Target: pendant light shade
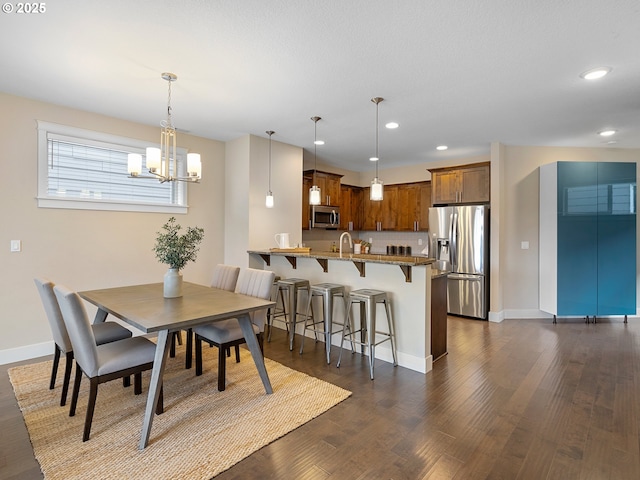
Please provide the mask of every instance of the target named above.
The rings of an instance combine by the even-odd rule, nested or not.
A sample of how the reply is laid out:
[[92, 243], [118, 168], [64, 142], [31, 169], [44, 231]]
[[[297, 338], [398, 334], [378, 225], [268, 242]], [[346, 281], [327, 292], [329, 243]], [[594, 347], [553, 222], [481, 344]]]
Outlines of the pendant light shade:
[[370, 200], [375, 201], [383, 201], [384, 190], [383, 183], [378, 177], [378, 173], [379, 155], [378, 149], [379, 125], [379, 120], [378, 113], [379, 103], [385, 100], [381, 97], [375, 97], [370, 100], [376, 104], [376, 134], [375, 157], [371, 157], [370, 160], [376, 162], [376, 171], [374, 179], [371, 181], [370, 194]]
[[271, 189], [271, 164], [272, 144], [271, 137], [276, 132], [272, 131], [265, 131], [269, 136], [269, 155], [268, 184], [268, 190], [265, 202], [266, 208], [273, 208], [274, 204], [274, 198]]
[[317, 123], [322, 117], [315, 116], [310, 118], [314, 123], [314, 165], [313, 182], [313, 186], [309, 190], [309, 205], [321, 205], [321, 192], [320, 188], [316, 185], [317, 149], [318, 142], [317, 137]]

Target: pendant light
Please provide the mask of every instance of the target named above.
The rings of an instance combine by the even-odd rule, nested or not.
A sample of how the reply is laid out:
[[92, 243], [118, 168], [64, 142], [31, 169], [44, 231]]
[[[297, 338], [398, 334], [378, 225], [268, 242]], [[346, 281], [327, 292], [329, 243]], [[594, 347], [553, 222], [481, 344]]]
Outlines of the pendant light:
[[313, 186], [309, 190], [309, 205], [321, 205], [321, 192], [320, 188], [316, 185], [317, 155], [317, 146], [318, 142], [317, 137], [317, 123], [322, 117], [315, 116], [310, 118], [314, 123], [314, 165], [313, 182]]
[[268, 184], [268, 192], [267, 192], [265, 204], [267, 208], [273, 208], [274, 204], [274, 198], [271, 189], [271, 162], [272, 144], [271, 137], [276, 132], [272, 131], [265, 131], [269, 136], [269, 161]]
[[370, 200], [375, 201], [383, 201], [383, 183], [378, 177], [378, 167], [379, 159], [378, 146], [379, 128], [378, 111], [379, 103], [385, 100], [381, 97], [375, 97], [370, 100], [376, 104], [376, 136], [375, 157], [371, 157], [370, 160], [376, 162], [376, 171], [374, 179], [371, 181], [370, 194]]

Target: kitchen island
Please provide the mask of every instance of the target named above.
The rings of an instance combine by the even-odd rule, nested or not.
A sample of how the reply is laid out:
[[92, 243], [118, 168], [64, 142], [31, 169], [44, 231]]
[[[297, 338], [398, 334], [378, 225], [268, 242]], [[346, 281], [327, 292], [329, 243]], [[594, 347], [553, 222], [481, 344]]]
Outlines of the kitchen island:
[[[378, 289], [387, 292], [391, 301], [393, 318], [395, 323], [398, 365], [423, 373], [432, 370], [433, 357], [431, 350], [431, 312], [432, 294], [431, 279], [447, 273], [432, 269], [434, 259], [421, 256], [398, 256], [371, 254], [338, 253], [322, 251], [299, 251], [292, 249], [285, 251], [267, 250], [250, 250], [250, 267], [270, 270], [282, 278], [304, 278], [312, 284], [327, 282], [343, 284], [348, 291], [365, 288]], [[376, 358], [388, 362], [393, 362], [389, 344], [385, 343], [376, 348]], [[341, 322], [344, 315], [342, 305], [334, 304], [334, 318]], [[340, 336], [334, 334], [333, 345], [340, 345]], [[297, 333], [302, 334], [302, 324], [299, 324]], [[355, 308], [353, 312], [357, 319], [358, 312]], [[378, 328], [385, 322], [378, 322]]]

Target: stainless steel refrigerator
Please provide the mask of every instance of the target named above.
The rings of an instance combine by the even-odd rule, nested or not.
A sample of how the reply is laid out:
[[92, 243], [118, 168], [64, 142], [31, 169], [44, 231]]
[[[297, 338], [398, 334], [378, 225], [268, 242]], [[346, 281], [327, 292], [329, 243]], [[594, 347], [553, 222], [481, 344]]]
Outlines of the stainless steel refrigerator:
[[467, 205], [460, 206], [430, 207], [429, 214], [430, 247], [434, 257], [452, 272], [448, 275], [447, 295], [448, 313], [486, 320], [489, 303], [489, 284], [488, 280], [489, 256], [489, 207], [485, 205]]

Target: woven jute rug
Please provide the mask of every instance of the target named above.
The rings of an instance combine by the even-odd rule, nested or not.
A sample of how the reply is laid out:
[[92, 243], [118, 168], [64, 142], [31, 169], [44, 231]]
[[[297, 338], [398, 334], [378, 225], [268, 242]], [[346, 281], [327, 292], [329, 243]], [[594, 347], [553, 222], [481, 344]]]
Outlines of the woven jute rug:
[[139, 452], [138, 445], [148, 389], [149, 373], [143, 373], [143, 394], [135, 396], [132, 387], [124, 388], [120, 379], [99, 386], [90, 440], [83, 443], [82, 438], [88, 395], [88, 380], [83, 379], [76, 416], [68, 417], [68, 407], [60, 407], [61, 371], [54, 390], [48, 390], [51, 361], [11, 368], [9, 375], [28, 430], [35, 454], [46, 479], [208, 479], [229, 468], [247, 456], [326, 411], [348, 397], [351, 392], [291, 369], [265, 358], [266, 367], [273, 387], [273, 394], [267, 395], [248, 351], [241, 347], [241, 362], [236, 364], [233, 355], [227, 361], [227, 386], [224, 392], [217, 392], [217, 349], [204, 346], [204, 375], [196, 377], [194, 368], [185, 371], [183, 347], [179, 349], [176, 357], [168, 359], [164, 380], [164, 413], [154, 418], [150, 442], [145, 450]]

